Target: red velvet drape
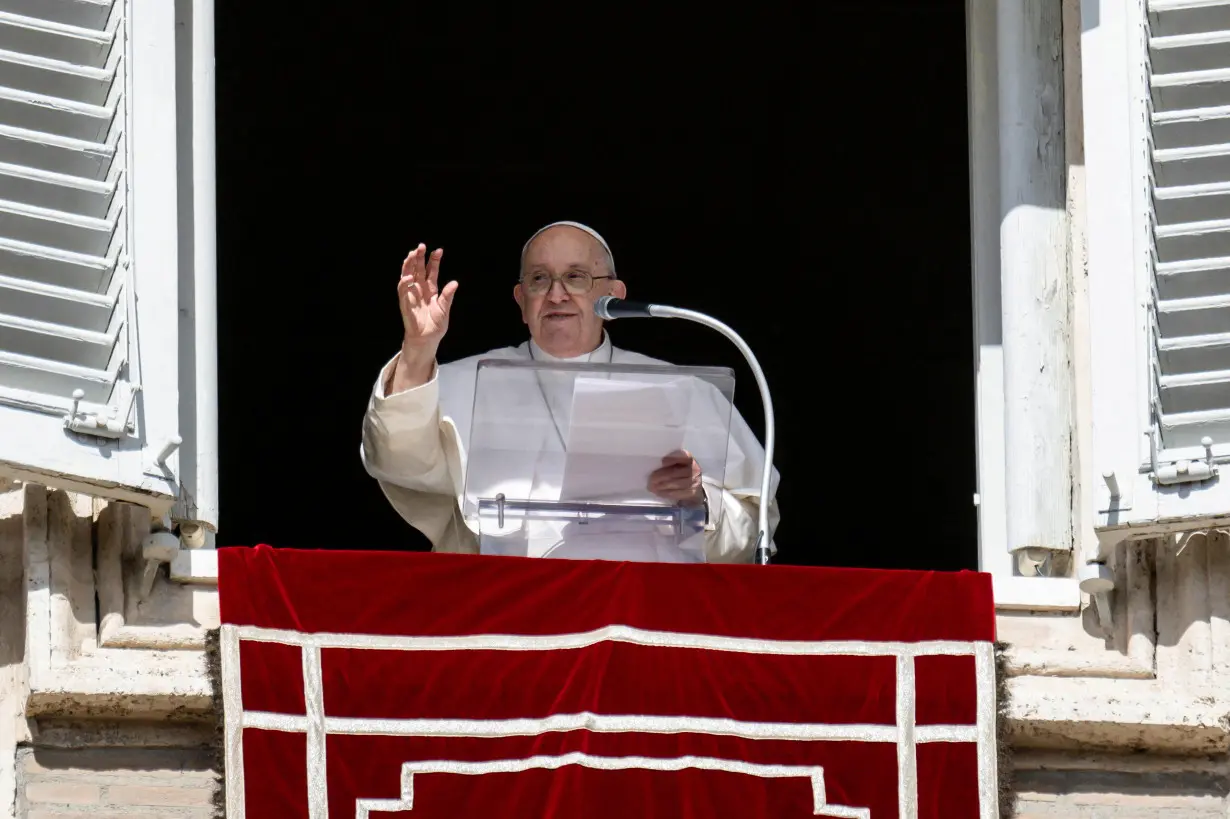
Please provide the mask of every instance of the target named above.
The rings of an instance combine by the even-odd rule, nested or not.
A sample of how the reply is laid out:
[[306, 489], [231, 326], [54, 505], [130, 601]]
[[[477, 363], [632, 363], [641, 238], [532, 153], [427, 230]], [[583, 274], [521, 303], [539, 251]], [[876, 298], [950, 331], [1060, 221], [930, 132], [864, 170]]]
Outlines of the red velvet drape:
[[[403, 763], [443, 762], [441, 769], [413, 775], [413, 809], [371, 816], [450, 817], [734, 818], [812, 816], [817, 800], [808, 777], [764, 775], [773, 765], [822, 770], [825, 804], [868, 809], [874, 818], [898, 816], [898, 743], [858, 732], [897, 724], [899, 672], [896, 656], [876, 656], [876, 646], [951, 641], [958, 651], [908, 659], [914, 675], [913, 725], [972, 726], [977, 719], [975, 659], [960, 645], [994, 641], [994, 614], [989, 577], [981, 574], [707, 565], [643, 564], [425, 554], [293, 551], [261, 547], [220, 551], [222, 622], [310, 635], [339, 635], [318, 649], [323, 715], [328, 817], [355, 817], [357, 799], [400, 799]], [[239, 642], [242, 710], [301, 717], [296, 725], [242, 730], [247, 817], [309, 817], [304, 649], [267, 634]], [[926, 819], [979, 816], [978, 749], [969, 730], [959, 741], [922, 742], [916, 746], [917, 816]], [[579, 635], [613, 626], [632, 629], [544, 650], [538, 643], [513, 640], [503, 646], [415, 643], [410, 647], [343, 646], [351, 635], [452, 638], [473, 635]], [[782, 738], [781, 725], [835, 727], [852, 735], [840, 739]], [[796, 641], [849, 643], [854, 656], [790, 653]], [[549, 717], [584, 718], [623, 718], [616, 727], [544, 727]], [[508, 762], [523, 769], [461, 772], [460, 762]], [[708, 769], [687, 759], [755, 763], [745, 770]], [[664, 729], [660, 718], [708, 719]], [[714, 645], [708, 636], [763, 641]], [[657, 760], [676, 760], [677, 770], [653, 770]], [[561, 763], [571, 753], [597, 763]], [[627, 757], [648, 757], [650, 764], [628, 763]]]

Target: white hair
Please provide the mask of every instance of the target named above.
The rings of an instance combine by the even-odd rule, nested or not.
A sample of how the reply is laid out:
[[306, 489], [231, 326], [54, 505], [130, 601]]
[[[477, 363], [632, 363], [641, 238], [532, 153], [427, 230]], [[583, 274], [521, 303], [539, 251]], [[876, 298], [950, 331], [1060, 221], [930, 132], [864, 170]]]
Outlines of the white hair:
[[525, 258], [531, 243], [540, 235], [548, 229], [559, 226], [566, 226], [578, 229], [593, 237], [603, 248], [606, 266], [612, 279], [617, 278], [613, 254], [606, 240], [594, 229], [581, 223], [572, 221], [558, 221], [549, 224], [539, 229], [526, 241], [521, 253], [521, 269], [524, 270]]

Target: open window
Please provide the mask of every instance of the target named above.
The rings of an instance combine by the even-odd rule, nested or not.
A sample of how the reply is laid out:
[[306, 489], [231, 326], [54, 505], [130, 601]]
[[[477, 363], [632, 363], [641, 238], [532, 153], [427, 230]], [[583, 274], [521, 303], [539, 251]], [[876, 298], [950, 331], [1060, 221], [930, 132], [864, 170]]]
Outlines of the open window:
[[199, 304], [212, 279], [212, 212], [200, 206], [212, 195], [212, 173], [195, 174], [212, 149], [193, 135], [213, 127], [212, 121], [198, 121], [213, 87], [192, 83], [194, 43], [177, 31], [177, 3], [161, 0], [29, 0], [7, 4], [0, 16], [0, 436], [0, 475], [135, 502], [162, 514], [217, 526], [213, 452], [211, 368], [207, 366], [213, 344], [213, 307]]

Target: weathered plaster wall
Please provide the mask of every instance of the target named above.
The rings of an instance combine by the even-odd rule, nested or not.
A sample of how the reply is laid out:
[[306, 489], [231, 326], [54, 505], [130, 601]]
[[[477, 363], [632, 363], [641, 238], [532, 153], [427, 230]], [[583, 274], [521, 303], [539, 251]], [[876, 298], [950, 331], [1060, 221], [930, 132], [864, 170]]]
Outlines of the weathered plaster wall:
[[1014, 782], [1021, 817], [1168, 817], [1184, 819], [1230, 816], [1230, 595], [1230, 536], [1195, 536], [1181, 548], [1173, 538], [1120, 544], [1112, 560], [1117, 589], [1112, 598], [1113, 631], [1105, 635], [1089, 607], [1081, 615], [1005, 613], [998, 617], [999, 637], [1008, 644], [1011, 737], [1014, 745]]
[[128, 504], [106, 504], [86, 496], [9, 483], [0, 488], [0, 817], [202, 817], [212, 815], [216, 781], [211, 745], [213, 714], [203, 651], [206, 631], [218, 625], [216, 579], [206, 571], [193, 577], [193, 566], [209, 567], [208, 559], [173, 560], [174, 538], [150, 539], [152, 522], [148, 510]]
[[999, 637], [1009, 645], [1012, 730], [1019, 744], [1032, 747], [1082, 747], [1179, 754], [1223, 753], [1230, 749], [1230, 537], [1215, 535], [1193, 537], [1181, 551], [1173, 539], [1120, 544], [1112, 561], [1117, 587], [1112, 600], [1114, 631], [1103, 635], [1090, 608], [1080, 615], [1000, 614]]

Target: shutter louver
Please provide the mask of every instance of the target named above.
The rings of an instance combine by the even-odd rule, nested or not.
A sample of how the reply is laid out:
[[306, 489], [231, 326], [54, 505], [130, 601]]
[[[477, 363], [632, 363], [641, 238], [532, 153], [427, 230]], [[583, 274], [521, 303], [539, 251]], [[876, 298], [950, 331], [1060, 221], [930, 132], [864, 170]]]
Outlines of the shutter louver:
[[1220, 448], [1230, 443], [1230, 0], [1151, 0], [1148, 5], [1149, 105], [1152, 163], [1152, 254], [1154, 291], [1152, 300], [1153, 412], [1163, 446], [1168, 449], [1199, 447], [1202, 438], [1209, 435]]
[[0, 403], [56, 411], [68, 409], [75, 389], [84, 391], [84, 407], [110, 415], [118, 409], [118, 386], [127, 358], [128, 297], [125, 291], [124, 128], [123, 0], [0, 0]]

